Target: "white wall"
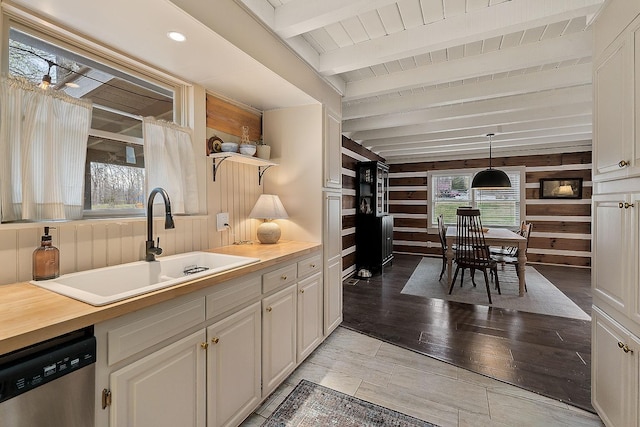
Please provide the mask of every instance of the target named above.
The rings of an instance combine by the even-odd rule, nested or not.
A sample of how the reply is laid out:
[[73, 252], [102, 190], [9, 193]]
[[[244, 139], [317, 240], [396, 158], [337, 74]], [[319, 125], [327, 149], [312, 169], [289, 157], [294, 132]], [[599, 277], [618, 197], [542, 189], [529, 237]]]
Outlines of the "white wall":
[[321, 104], [300, 107], [267, 111], [263, 115], [263, 133], [265, 142], [272, 146], [272, 160], [280, 164], [265, 173], [264, 193], [279, 195], [290, 219], [278, 221], [282, 229], [282, 238], [288, 240], [315, 241], [322, 242], [322, 209], [323, 113]]

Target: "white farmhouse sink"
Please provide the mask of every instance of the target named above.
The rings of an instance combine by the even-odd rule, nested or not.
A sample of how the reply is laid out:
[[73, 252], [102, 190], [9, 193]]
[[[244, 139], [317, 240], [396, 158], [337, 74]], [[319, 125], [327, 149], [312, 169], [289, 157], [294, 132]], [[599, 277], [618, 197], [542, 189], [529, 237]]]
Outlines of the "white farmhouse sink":
[[40, 281], [31, 281], [30, 283], [63, 295], [97, 306], [104, 305], [178, 284], [187, 281], [211, 275], [231, 269], [257, 262], [257, 258], [202, 252], [191, 252], [158, 258], [153, 262], [142, 261], [101, 268], [63, 275], [55, 279]]

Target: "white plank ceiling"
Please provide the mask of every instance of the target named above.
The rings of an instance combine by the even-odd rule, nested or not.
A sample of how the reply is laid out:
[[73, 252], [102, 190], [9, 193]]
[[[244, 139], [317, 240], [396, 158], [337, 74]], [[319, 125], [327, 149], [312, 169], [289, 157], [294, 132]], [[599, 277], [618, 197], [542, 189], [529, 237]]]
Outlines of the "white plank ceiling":
[[392, 162], [412, 161], [426, 159], [488, 157], [488, 133], [496, 133], [492, 147], [496, 155], [531, 154], [591, 149], [592, 103], [591, 70], [592, 34], [589, 24], [605, 0], [242, 0], [238, 0], [343, 94], [343, 133]]
[[[591, 73], [592, 32], [589, 24], [605, 0], [233, 0], [266, 25], [343, 95], [343, 133], [393, 162], [449, 158], [479, 158], [488, 156], [487, 133], [496, 133], [493, 148], [496, 155], [519, 155], [587, 150], [591, 148], [592, 102]], [[314, 100], [181, 9], [177, 4], [200, 5], [199, 0], [114, 0], [99, 3], [80, 0], [13, 0], [2, 5], [20, 15], [11, 3], [57, 22], [180, 78], [261, 110], [306, 104]], [[165, 37], [169, 29], [180, 29], [189, 35], [186, 43], [178, 45]], [[217, 2], [209, 2], [213, 13]]]

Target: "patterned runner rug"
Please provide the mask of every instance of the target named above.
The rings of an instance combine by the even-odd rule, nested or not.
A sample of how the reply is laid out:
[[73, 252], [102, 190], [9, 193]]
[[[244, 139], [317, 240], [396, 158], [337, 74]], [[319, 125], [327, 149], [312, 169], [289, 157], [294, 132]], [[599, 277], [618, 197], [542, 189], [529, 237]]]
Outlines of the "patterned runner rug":
[[291, 427], [348, 426], [359, 427], [363, 426], [426, 427], [438, 427], [433, 424], [418, 419], [362, 400], [306, 380], [302, 380], [264, 423], [261, 427]]
[[[494, 288], [494, 283], [490, 282], [493, 307], [503, 308], [548, 315], [565, 317], [583, 320], [591, 320], [590, 316], [586, 313], [536, 270], [531, 266], [526, 266], [525, 278], [528, 290], [523, 297], [519, 297], [518, 290], [518, 279], [513, 266], [507, 265], [503, 271], [498, 266], [498, 274], [502, 296]], [[465, 271], [464, 285], [460, 288], [460, 273], [457, 279], [451, 295], [448, 294], [447, 273], [438, 281], [442, 265], [441, 258], [423, 257], [405, 286], [400, 293], [438, 299], [489, 306], [484, 279], [482, 272], [476, 272], [475, 279], [477, 287], [473, 287], [470, 278], [469, 270]], [[453, 263], [453, 272], [455, 272], [455, 263]]]

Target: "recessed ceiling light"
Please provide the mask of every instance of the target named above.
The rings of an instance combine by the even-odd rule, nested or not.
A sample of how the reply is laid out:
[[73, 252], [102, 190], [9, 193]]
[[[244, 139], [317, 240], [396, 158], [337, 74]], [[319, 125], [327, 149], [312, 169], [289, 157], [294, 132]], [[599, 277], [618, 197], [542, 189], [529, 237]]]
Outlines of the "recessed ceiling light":
[[186, 36], [183, 34], [179, 32], [173, 31], [171, 31], [167, 33], [167, 36], [171, 39], [178, 42], [182, 42], [186, 40]]

